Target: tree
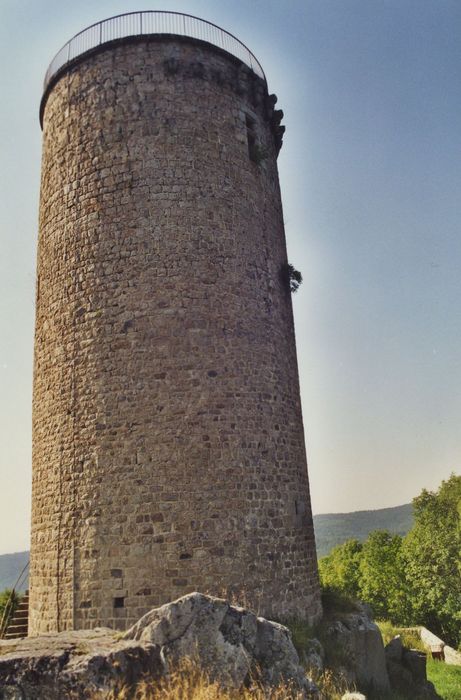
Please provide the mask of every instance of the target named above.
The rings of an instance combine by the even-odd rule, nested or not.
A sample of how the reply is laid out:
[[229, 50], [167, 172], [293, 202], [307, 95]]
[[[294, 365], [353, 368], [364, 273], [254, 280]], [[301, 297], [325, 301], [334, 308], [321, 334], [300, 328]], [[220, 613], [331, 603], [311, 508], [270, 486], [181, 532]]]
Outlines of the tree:
[[383, 618], [389, 618], [394, 622], [402, 622], [407, 615], [408, 606], [406, 592], [405, 579], [401, 555], [402, 537], [384, 530], [379, 530], [371, 532], [363, 546], [360, 563], [359, 590], [359, 598], [371, 606], [376, 617]]
[[402, 551], [414, 623], [425, 625], [448, 642], [455, 646], [461, 645], [461, 476], [452, 475], [448, 480], [443, 482], [437, 492], [424, 491], [413, 500], [415, 520], [414, 527], [404, 539]]
[[359, 583], [359, 568], [362, 549], [362, 544], [357, 540], [353, 539], [333, 548], [329, 555], [320, 559], [319, 564], [319, 569], [321, 584], [323, 588], [330, 588], [353, 597], [358, 597]]
[[351, 540], [333, 549], [330, 554], [319, 561], [320, 578], [323, 586], [360, 599], [372, 606], [375, 616], [389, 618], [397, 625], [423, 625], [442, 637], [445, 642], [461, 649], [461, 476], [452, 475], [436, 492], [423, 491], [413, 502], [415, 522], [413, 528], [403, 539], [386, 531], [373, 531], [362, 546], [357, 540]]

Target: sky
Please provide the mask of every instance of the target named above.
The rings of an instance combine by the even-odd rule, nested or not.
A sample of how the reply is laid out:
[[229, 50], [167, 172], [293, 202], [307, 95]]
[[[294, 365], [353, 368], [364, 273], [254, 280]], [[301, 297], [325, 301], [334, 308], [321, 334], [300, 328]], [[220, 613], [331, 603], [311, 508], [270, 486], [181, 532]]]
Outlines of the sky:
[[239, 37], [255, 54], [265, 70], [270, 91], [277, 94], [287, 130], [278, 161], [289, 258], [305, 279], [293, 302], [313, 513], [340, 512], [387, 507], [408, 502], [424, 488], [433, 490], [453, 472], [461, 473], [461, 238], [459, 234], [461, 191], [461, 3], [457, 0], [224, 0], [145, 1], [141, 7], [133, 0], [0, 0], [0, 533], [0, 553], [23, 550], [29, 547], [31, 463], [31, 409], [35, 268], [40, 174], [41, 140], [38, 111], [44, 74], [54, 54], [71, 36], [96, 21], [127, 11], [155, 9], [182, 11], [212, 21]]

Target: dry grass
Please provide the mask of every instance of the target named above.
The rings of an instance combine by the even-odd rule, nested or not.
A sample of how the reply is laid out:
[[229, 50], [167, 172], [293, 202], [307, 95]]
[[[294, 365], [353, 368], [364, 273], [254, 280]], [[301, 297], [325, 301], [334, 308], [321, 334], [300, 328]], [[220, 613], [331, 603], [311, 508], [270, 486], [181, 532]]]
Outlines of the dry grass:
[[15, 651], [17, 646], [17, 643], [10, 644], [6, 643], [4, 643], [0, 645], [0, 655], [2, 655], [10, 653]]
[[234, 607], [243, 608], [253, 613], [258, 616], [260, 613], [260, 605], [258, 601], [258, 594], [251, 599], [247, 591], [244, 587], [240, 588], [232, 587], [221, 585], [214, 591], [206, 591], [204, 594], [222, 599]]
[[[302, 700], [303, 694], [289, 684], [281, 684], [277, 687], [272, 689], [265, 688], [255, 682], [248, 688], [235, 689], [223, 688], [218, 682], [211, 680], [208, 674], [201, 669], [197, 663], [190, 659], [184, 659], [168, 677], [152, 682], [142, 682], [134, 689], [124, 688], [106, 693], [95, 694], [91, 700]], [[316, 676], [315, 681], [321, 689], [324, 700], [339, 700], [345, 691], [350, 689], [345, 681], [328, 670]]]
[[187, 658], [182, 660], [176, 669], [172, 670], [167, 678], [162, 678], [153, 682], [142, 682], [134, 689], [124, 688], [104, 694], [96, 694], [92, 700], [302, 700], [302, 694], [289, 685], [284, 684], [272, 690], [265, 689], [255, 683], [251, 687], [242, 689], [232, 689], [224, 688], [216, 681], [211, 680], [208, 674], [200, 668], [196, 662]]
[[351, 684], [342, 674], [332, 670], [332, 669], [327, 668], [321, 672], [316, 671], [308, 672], [308, 677], [316, 683], [322, 694], [322, 700], [340, 700], [346, 692], [353, 692], [357, 690], [354, 684]]

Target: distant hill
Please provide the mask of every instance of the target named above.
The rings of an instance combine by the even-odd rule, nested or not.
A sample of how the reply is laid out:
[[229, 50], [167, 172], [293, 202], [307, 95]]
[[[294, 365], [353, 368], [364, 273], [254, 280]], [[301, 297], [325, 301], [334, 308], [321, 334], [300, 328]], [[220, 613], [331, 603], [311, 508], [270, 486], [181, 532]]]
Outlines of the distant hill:
[[[23, 568], [27, 563], [29, 559], [29, 551], [20, 552], [0, 555], [0, 592], [7, 588], [12, 588], [14, 585]], [[28, 586], [28, 577], [27, 575], [22, 585], [17, 589], [22, 592], [26, 590]]]
[[413, 527], [413, 508], [411, 503], [390, 508], [334, 514], [321, 514], [313, 516], [318, 558], [327, 555], [333, 547], [350, 539], [365, 540], [371, 531], [384, 529], [396, 534], [404, 535]]

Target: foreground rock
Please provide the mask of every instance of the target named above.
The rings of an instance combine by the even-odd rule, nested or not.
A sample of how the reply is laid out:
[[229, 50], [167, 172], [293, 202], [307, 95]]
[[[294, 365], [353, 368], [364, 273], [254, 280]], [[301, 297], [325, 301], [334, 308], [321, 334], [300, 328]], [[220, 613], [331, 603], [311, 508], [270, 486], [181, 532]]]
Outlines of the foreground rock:
[[197, 657], [201, 667], [209, 673], [211, 678], [235, 687], [240, 687], [248, 682], [256, 673], [263, 684], [273, 686], [288, 680], [307, 692], [316, 692], [315, 685], [307, 680], [287, 628], [277, 623], [268, 621], [244, 609], [231, 606], [225, 601], [200, 594], [194, 593], [148, 613], [124, 635], [124, 639], [154, 644], [162, 648], [165, 658], [176, 662], [185, 657]]
[[257, 673], [260, 681], [267, 686], [275, 685], [282, 681], [291, 682], [308, 697], [317, 697], [317, 688], [305, 676], [287, 629], [281, 625], [260, 618], [246, 610], [229, 605], [226, 601], [194, 593], [150, 612], [121, 637], [106, 629], [48, 634], [40, 637], [21, 640], [16, 644], [0, 641], [0, 700], [61, 700], [72, 697], [76, 700], [88, 698], [97, 691], [110, 691], [123, 685], [133, 686], [140, 680], [154, 680], [167, 674], [170, 666], [185, 657], [195, 658], [211, 677], [229, 686], [238, 687], [250, 683]]
[[357, 612], [342, 614], [341, 619], [331, 621], [327, 626], [325, 634], [330, 644], [334, 644], [344, 659], [345, 671], [351, 682], [356, 682], [358, 686], [383, 693], [389, 692], [390, 686], [382, 637], [379, 628], [372, 620], [366, 606], [359, 606]]
[[139, 644], [127, 641], [116, 641], [112, 629], [98, 629], [89, 631], [64, 632], [57, 634], [47, 634], [40, 637], [23, 639], [14, 645], [9, 642], [0, 642], [0, 700], [62, 700], [66, 698], [87, 698], [99, 690], [109, 690], [125, 684], [130, 685], [146, 675], [155, 679], [164, 673], [164, 664], [162, 660], [160, 647], [150, 644]]
[[389, 677], [393, 690], [407, 694], [411, 693], [413, 697], [423, 700], [435, 700], [439, 697], [432, 683], [427, 680], [426, 669], [426, 655], [418, 650], [408, 649], [403, 646], [400, 636], [396, 636], [387, 645], [385, 649], [386, 661]]

